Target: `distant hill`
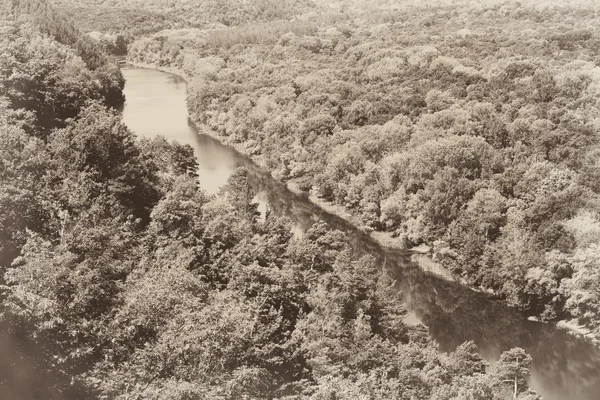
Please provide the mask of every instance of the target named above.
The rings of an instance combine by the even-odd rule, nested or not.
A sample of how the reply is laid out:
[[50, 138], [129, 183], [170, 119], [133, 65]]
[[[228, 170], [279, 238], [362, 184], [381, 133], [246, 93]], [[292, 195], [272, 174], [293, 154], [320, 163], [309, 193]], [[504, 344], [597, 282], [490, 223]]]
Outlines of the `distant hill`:
[[147, 0], [117, 0], [113, 1], [97, 0], [53, 0], [56, 6], [76, 20], [81, 29], [87, 32], [98, 31], [105, 32], [126, 31], [136, 35], [168, 28], [195, 27], [201, 28], [223, 26], [232, 26], [251, 22], [289, 19], [315, 8], [313, 0], [205, 0], [200, 2], [187, 0]]
[[37, 29], [42, 33], [51, 37], [60, 43], [73, 48], [76, 52], [85, 62], [90, 69], [94, 70], [106, 64], [108, 60], [96, 42], [88, 36], [83, 34], [75, 25], [72, 19], [64, 15], [48, 2], [45, 0], [0, 0], [0, 7], [2, 19], [13, 20], [28, 20]]

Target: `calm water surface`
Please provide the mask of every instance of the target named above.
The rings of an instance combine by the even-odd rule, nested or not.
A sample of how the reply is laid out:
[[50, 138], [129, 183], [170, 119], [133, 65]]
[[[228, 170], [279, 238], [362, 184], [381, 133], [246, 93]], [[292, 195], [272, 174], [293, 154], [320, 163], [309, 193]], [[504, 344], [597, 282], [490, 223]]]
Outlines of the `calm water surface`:
[[168, 139], [191, 145], [198, 159], [200, 182], [205, 191], [211, 194], [216, 193], [237, 166], [248, 167], [251, 184], [263, 209], [267, 205], [274, 213], [291, 218], [299, 229], [305, 229], [315, 221], [322, 220], [334, 228], [348, 232], [355, 251], [374, 255], [396, 278], [410, 312], [409, 319], [411, 323], [423, 322], [444, 351], [450, 351], [466, 340], [473, 340], [479, 347], [481, 355], [490, 362], [495, 362], [502, 351], [517, 346], [525, 348], [534, 358], [531, 386], [547, 400], [600, 400], [600, 350], [549, 326], [529, 321], [500, 301], [488, 300], [484, 295], [426, 273], [411, 263], [406, 252], [383, 250], [369, 237], [339, 218], [325, 212], [307, 201], [305, 197], [291, 193], [281, 184], [252, 164], [250, 160], [208, 136], [199, 134], [188, 122], [185, 100], [185, 81], [179, 77], [152, 69], [144, 69], [125, 66], [123, 72], [126, 79], [125, 94], [127, 99], [123, 111], [123, 118], [128, 127], [139, 135], [150, 137], [162, 135]]

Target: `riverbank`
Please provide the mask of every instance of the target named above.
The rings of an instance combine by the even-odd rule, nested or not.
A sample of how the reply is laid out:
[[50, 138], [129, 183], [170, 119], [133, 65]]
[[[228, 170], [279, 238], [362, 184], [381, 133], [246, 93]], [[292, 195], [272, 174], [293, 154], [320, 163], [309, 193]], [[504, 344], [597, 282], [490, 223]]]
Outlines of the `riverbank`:
[[[428, 246], [419, 246], [412, 248], [407, 247], [402, 241], [388, 232], [376, 231], [364, 224], [357, 216], [353, 214], [344, 206], [327, 201], [311, 193], [308, 193], [302, 190], [297, 182], [293, 180], [285, 181], [285, 183], [289, 191], [301, 195], [305, 195], [310, 202], [328, 213], [332, 214], [344, 220], [372, 238], [378, 245], [384, 249], [400, 251], [405, 251], [411, 254], [429, 254], [431, 250]], [[250, 159], [261, 168], [270, 173], [263, 156], [250, 154], [242, 143], [230, 143], [224, 140], [225, 138], [207, 126], [202, 124], [195, 124], [198, 131], [219, 141], [225, 145], [233, 148], [237, 151]], [[278, 179], [272, 173], [270, 174], [274, 179]], [[446, 275], [451, 274], [448, 270]]]
[[569, 334], [592, 343], [596, 346], [600, 346], [600, 338], [596, 335], [589, 329], [579, 324], [575, 321], [571, 320], [561, 320], [555, 323], [556, 328], [562, 330], [569, 333]]
[[[422, 270], [435, 275], [445, 280], [458, 283], [475, 292], [484, 293], [493, 298], [498, 296], [485, 290], [468, 284], [465, 279], [455, 275], [434, 259], [431, 247], [426, 245], [407, 247], [405, 242], [394, 236], [390, 232], [376, 231], [366, 225], [356, 216], [343, 206], [323, 199], [313, 194], [301, 190], [297, 182], [292, 179], [284, 183], [290, 191], [296, 194], [306, 196], [308, 201], [328, 213], [337, 216], [370, 237], [380, 247], [384, 250], [393, 251], [403, 251], [410, 255], [412, 261], [418, 265]], [[273, 178], [279, 181], [271, 172], [267, 166], [264, 157], [260, 155], [252, 154], [243, 143], [232, 143], [207, 125], [199, 123], [190, 119], [199, 133], [210, 137], [242, 154], [263, 170], [271, 174]], [[182, 77], [187, 83], [191, 79], [182, 70], [171, 67], [162, 67], [140, 62], [126, 61], [130, 65], [140, 68], [154, 69]]]
[[[335, 204], [318, 197], [313, 194], [308, 194], [300, 189], [298, 184], [292, 180], [285, 182], [288, 189], [296, 194], [307, 195], [310, 202], [327, 212], [343, 219], [371, 237], [377, 244], [383, 248], [394, 250], [403, 250], [417, 254], [425, 254], [430, 252], [429, 248], [425, 248], [421, 246], [413, 248], [409, 248], [401, 241], [388, 232], [376, 231], [362, 223], [359, 218], [354, 215], [341, 205]], [[234, 149], [250, 159], [261, 168], [268, 171], [264, 158], [258, 155], [254, 155], [249, 153], [243, 143], [232, 143], [226, 142], [224, 137], [205, 125], [192, 121], [199, 133], [206, 135]], [[157, 66], [141, 62], [126, 60], [126, 63], [135, 67], [153, 69], [179, 76], [189, 83], [191, 77], [186, 75], [183, 71], [177, 68], [161, 66]], [[443, 276], [449, 276], [450, 272], [446, 271]]]
[[132, 61], [128, 59], [125, 59], [126, 64], [139, 68], [153, 69], [164, 72], [179, 76], [181, 78], [187, 83], [191, 82], [192, 77], [185, 74], [185, 72], [177, 68], [163, 66], [159, 66], [136, 61]]
[[[465, 288], [474, 292], [483, 293], [490, 299], [497, 299], [496, 295], [480, 288], [468, 285], [464, 280], [454, 275], [449, 271], [443, 268], [432, 256], [430, 249], [426, 248], [408, 248], [397, 238], [393, 237], [391, 233], [374, 231], [365, 225], [345, 207], [331, 203], [301, 190], [296, 182], [289, 180], [286, 184], [289, 190], [295, 193], [305, 195], [310, 203], [328, 213], [339, 217], [369, 236], [380, 246], [382, 250], [399, 251], [412, 255], [411, 260], [422, 270], [432, 275], [439, 277], [444, 280], [458, 283]], [[206, 135], [229, 147], [234, 149], [239, 153], [245, 156], [264, 171], [269, 171], [263, 157], [255, 154], [242, 143], [228, 143], [227, 137], [219, 134], [206, 126], [195, 124], [199, 133]], [[571, 322], [561, 321], [555, 325], [558, 329], [566, 331], [574, 336], [589, 340], [596, 344], [598, 343], [593, 333]], [[183, 71], [170, 67], [158, 67], [148, 64], [136, 62], [128, 62], [130, 65], [141, 68], [153, 69], [180, 76], [189, 83], [191, 77], [186, 77]]]
[[[484, 294], [489, 300], [506, 301], [492, 291], [470, 285], [464, 278], [457, 276], [436, 261], [431, 247], [427, 245], [421, 245], [409, 248], [405, 246], [398, 239], [388, 232], [375, 231], [361, 222], [358, 218], [341, 205], [332, 203], [302, 190], [294, 180], [285, 182], [289, 191], [301, 195], [305, 195], [310, 202], [326, 212], [342, 219], [371, 237], [383, 250], [404, 251], [410, 254], [410, 258], [422, 271], [436, 276], [446, 281], [457, 283], [471, 291]], [[574, 321], [561, 320], [551, 324], [557, 329], [563, 331], [572, 336], [589, 342], [600, 347], [600, 340], [593, 332]], [[261, 156], [250, 155], [242, 143], [232, 144], [224, 141], [225, 137], [206, 126], [196, 124], [197, 129], [201, 133], [211, 137], [227, 146], [231, 147], [251, 160], [263, 170], [270, 172]], [[550, 324], [543, 321], [536, 319], [539, 323]]]

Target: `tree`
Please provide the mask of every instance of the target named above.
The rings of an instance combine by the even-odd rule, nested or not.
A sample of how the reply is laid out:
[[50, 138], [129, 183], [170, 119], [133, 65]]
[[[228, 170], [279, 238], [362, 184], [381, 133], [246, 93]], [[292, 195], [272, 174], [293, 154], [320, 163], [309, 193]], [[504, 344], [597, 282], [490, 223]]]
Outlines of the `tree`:
[[495, 364], [492, 372], [492, 376], [495, 382], [495, 386], [501, 390], [512, 392], [513, 399], [518, 399], [520, 394], [527, 393], [528, 389], [527, 380], [530, 373], [532, 358], [522, 349], [517, 347], [509, 350], [502, 353], [499, 361]]
[[[160, 197], [156, 185], [155, 166], [145, 159], [135, 144], [134, 136], [122, 123], [118, 114], [114, 111], [107, 110], [98, 103], [92, 103], [84, 110], [76, 121], [72, 121], [67, 128], [59, 130], [52, 135], [49, 149], [55, 161], [56, 175], [60, 180], [76, 179], [85, 174], [92, 182], [87, 184], [94, 192], [90, 196], [99, 196], [103, 194], [114, 197], [125, 210], [137, 217], [147, 221], [151, 210]], [[71, 204], [78, 211], [77, 207], [86, 206]]]
[[[50, 162], [49, 155], [42, 141], [29, 136], [22, 130], [8, 121], [0, 121], [0, 176], [0, 266], [8, 267], [13, 259], [19, 254], [19, 250], [26, 240], [26, 229], [40, 233], [49, 228], [48, 223], [50, 211], [45, 203], [44, 198], [48, 193], [44, 186], [43, 180], [50, 168]], [[10, 115], [6, 109], [0, 103], [0, 113], [6, 116]]]
[[566, 310], [575, 318], [596, 330], [600, 327], [600, 321], [597, 319], [600, 311], [600, 278], [596, 267], [600, 259], [600, 246], [593, 244], [586, 248], [578, 250], [574, 253], [570, 261], [573, 270], [573, 274], [571, 278], [565, 280], [561, 286], [564, 294], [567, 298], [565, 306]]
[[248, 170], [242, 167], [238, 167], [228, 179], [226, 186], [222, 190], [221, 192], [226, 195], [230, 204], [240, 211], [242, 217], [252, 223], [258, 215], [257, 204], [253, 201], [255, 194], [248, 181]]
[[424, 226], [423, 239], [432, 241], [443, 236], [451, 222], [457, 219], [461, 210], [469, 201], [473, 195], [477, 185], [465, 178], [461, 178], [458, 170], [450, 167], [446, 167], [437, 174], [434, 179], [430, 180], [424, 190], [418, 192], [419, 199], [423, 207], [422, 213]]

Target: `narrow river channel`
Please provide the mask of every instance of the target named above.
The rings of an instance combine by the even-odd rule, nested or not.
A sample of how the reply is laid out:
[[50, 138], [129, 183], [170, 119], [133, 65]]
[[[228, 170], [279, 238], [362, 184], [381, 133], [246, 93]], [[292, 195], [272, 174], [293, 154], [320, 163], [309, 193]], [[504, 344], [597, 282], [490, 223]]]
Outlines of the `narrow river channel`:
[[531, 386], [547, 400], [600, 400], [600, 349], [550, 326], [529, 321], [500, 301], [488, 300], [486, 296], [423, 271], [412, 262], [406, 252], [382, 249], [372, 239], [343, 220], [320, 209], [304, 197], [290, 192], [285, 186], [257, 167], [246, 157], [208, 136], [201, 134], [189, 124], [185, 100], [186, 82], [178, 76], [151, 69], [144, 69], [125, 65], [122, 70], [126, 80], [125, 90], [126, 100], [123, 111], [123, 120], [130, 129], [140, 136], [153, 137], [160, 134], [168, 139], [191, 145], [198, 159], [200, 184], [207, 193], [215, 194], [236, 167], [245, 166], [249, 171], [251, 183], [263, 208], [267, 206], [276, 214], [291, 218], [299, 229], [305, 229], [316, 220], [323, 220], [334, 228], [345, 231], [350, 237], [352, 245], [357, 252], [372, 254], [394, 275], [410, 312], [408, 322], [413, 323], [421, 322], [426, 325], [442, 351], [452, 350], [464, 341], [473, 340], [478, 346], [483, 357], [490, 362], [495, 362], [502, 351], [517, 346], [525, 348], [534, 358]]

